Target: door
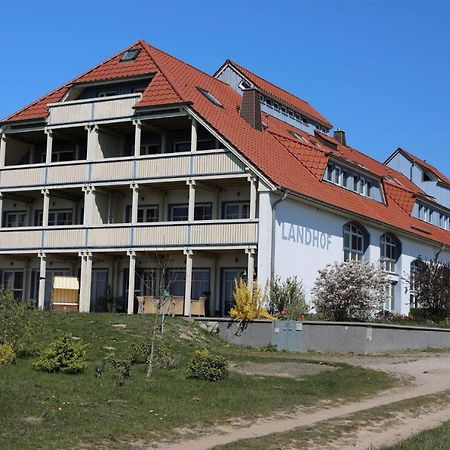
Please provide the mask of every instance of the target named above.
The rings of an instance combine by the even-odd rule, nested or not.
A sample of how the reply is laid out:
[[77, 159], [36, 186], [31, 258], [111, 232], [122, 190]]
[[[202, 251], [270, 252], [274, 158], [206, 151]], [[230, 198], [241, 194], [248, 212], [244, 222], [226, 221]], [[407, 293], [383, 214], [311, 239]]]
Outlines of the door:
[[92, 272], [91, 295], [91, 306], [90, 308], [91, 312], [106, 312], [106, 303], [108, 292], [108, 269], [93, 269]]
[[235, 280], [243, 276], [246, 269], [244, 268], [223, 268], [221, 274], [221, 294], [222, 316], [228, 316], [230, 310], [234, 304], [233, 291], [234, 293]]

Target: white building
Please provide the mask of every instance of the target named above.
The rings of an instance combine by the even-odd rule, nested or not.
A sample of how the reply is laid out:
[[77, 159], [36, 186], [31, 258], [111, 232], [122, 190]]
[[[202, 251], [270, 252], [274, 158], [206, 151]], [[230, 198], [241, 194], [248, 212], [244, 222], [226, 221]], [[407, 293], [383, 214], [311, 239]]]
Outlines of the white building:
[[[35, 298], [42, 309], [49, 306], [51, 282], [54, 275], [71, 275], [80, 277], [80, 311], [136, 311], [135, 294], [158, 295], [162, 269], [171, 282], [169, 294], [185, 296], [184, 314], [189, 316], [191, 300], [207, 295], [207, 314], [227, 314], [231, 305], [234, 279], [241, 276], [257, 279], [262, 286], [275, 274], [285, 277], [296, 274], [304, 282], [308, 295], [319, 269], [334, 261], [357, 257], [383, 262], [393, 284], [386, 300], [386, 308], [404, 313], [409, 310], [410, 294], [406, 280], [417, 257], [430, 258], [440, 252], [441, 259], [450, 260], [448, 222], [432, 214], [448, 217], [449, 205], [435, 200], [398, 166], [392, 169], [347, 146], [343, 131], [328, 135], [333, 126], [309, 104], [228, 60], [212, 77], [147, 44], [141, 40], [110, 59], [0, 122], [0, 211], [0, 282], [11, 287], [17, 297]], [[423, 203], [432, 209], [430, 213], [418, 212]]]

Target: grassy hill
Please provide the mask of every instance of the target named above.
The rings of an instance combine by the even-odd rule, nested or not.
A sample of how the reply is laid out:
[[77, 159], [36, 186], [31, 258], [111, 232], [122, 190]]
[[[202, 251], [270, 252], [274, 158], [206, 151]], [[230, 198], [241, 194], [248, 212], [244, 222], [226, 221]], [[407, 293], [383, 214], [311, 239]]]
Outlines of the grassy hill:
[[[180, 360], [180, 367], [173, 370], [157, 370], [151, 380], [145, 378], [146, 365], [133, 366], [131, 378], [120, 388], [109, 374], [97, 378], [96, 369], [108, 353], [123, 359], [130, 354], [132, 344], [147, 337], [153, 321], [153, 316], [131, 316], [115, 314], [84, 314], [44, 313], [42, 326], [37, 331], [29, 350], [33, 354], [18, 360], [15, 365], [0, 366], [0, 449], [70, 448], [77, 446], [101, 448], [126, 448], [140, 438], [147, 441], [177, 438], [191, 432], [199, 432], [215, 424], [224, 423], [235, 418], [249, 418], [266, 415], [300, 405], [313, 405], [319, 401], [356, 397], [373, 393], [392, 384], [392, 380], [385, 374], [340, 364], [338, 369], [296, 379], [271, 376], [254, 376], [231, 372], [226, 380], [216, 383], [185, 379], [185, 368], [194, 350], [207, 347], [223, 355], [236, 364], [244, 362], [273, 362], [281, 364], [286, 361], [306, 364], [308, 356], [282, 352], [276, 353], [233, 347], [206, 333], [196, 325], [177, 318], [168, 318], [163, 340]], [[32, 363], [36, 357], [33, 353], [44, 348], [54, 339], [64, 333], [70, 333], [88, 345], [89, 368], [81, 375], [52, 374], [33, 370]]]

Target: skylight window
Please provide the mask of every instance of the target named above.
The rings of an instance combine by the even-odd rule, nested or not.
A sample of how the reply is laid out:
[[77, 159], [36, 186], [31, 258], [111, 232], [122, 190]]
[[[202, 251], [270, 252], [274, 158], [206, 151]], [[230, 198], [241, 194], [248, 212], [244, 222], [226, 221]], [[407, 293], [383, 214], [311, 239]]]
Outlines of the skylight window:
[[210, 102], [217, 106], [222, 107], [223, 107], [223, 104], [215, 97], [208, 91], [199, 87], [198, 86], [198, 91], [204, 95]]
[[123, 62], [132, 61], [136, 59], [140, 51], [140, 49], [130, 49], [132, 50], [127, 50], [123, 55], [120, 61]]

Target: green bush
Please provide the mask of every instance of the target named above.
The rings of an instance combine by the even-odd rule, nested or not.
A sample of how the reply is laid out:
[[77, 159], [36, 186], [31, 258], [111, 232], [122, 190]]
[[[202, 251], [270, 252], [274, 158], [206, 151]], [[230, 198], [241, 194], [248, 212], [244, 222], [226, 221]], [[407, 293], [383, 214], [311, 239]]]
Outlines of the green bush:
[[131, 372], [132, 360], [130, 359], [121, 360], [116, 358], [111, 355], [109, 355], [102, 360], [102, 365], [96, 369], [97, 376], [102, 376], [106, 368], [110, 368], [116, 381], [116, 386], [120, 387], [124, 386], [125, 380], [131, 377]]
[[[162, 342], [156, 340], [154, 344], [154, 355], [153, 357], [154, 367], [162, 369], [173, 369], [179, 367], [179, 357]], [[147, 364], [149, 360], [151, 349], [151, 340], [149, 339], [136, 343], [132, 345], [132, 352], [130, 360], [132, 364]]]
[[10, 344], [0, 344], [0, 365], [7, 364], [11, 364], [15, 363], [16, 355], [16, 354], [13, 348]]
[[70, 335], [64, 335], [50, 344], [48, 348], [41, 352], [40, 356], [32, 365], [38, 370], [49, 372], [61, 372], [71, 374], [77, 374], [81, 373], [87, 368], [87, 364], [85, 350], [87, 346], [73, 340]]
[[212, 354], [206, 349], [195, 352], [192, 357], [187, 370], [187, 378], [190, 378], [214, 382], [222, 380], [228, 375], [228, 361], [222, 356]]
[[28, 301], [15, 299], [11, 291], [4, 287], [0, 287], [0, 344], [10, 344], [15, 353], [24, 352], [27, 348], [35, 332], [41, 328], [40, 322], [42, 319], [42, 314], [34, 308], [33, 304]]
[[280, 277], [275, 277], [270, 288], [270, 301], [274, 316], [278, 319], [294, 320], [298, 320], [305, 316], [309, 311], [310, 309], [306, 302], [302, 282], [297, 279], [297, 277], [289, 277], [282, 282]]

